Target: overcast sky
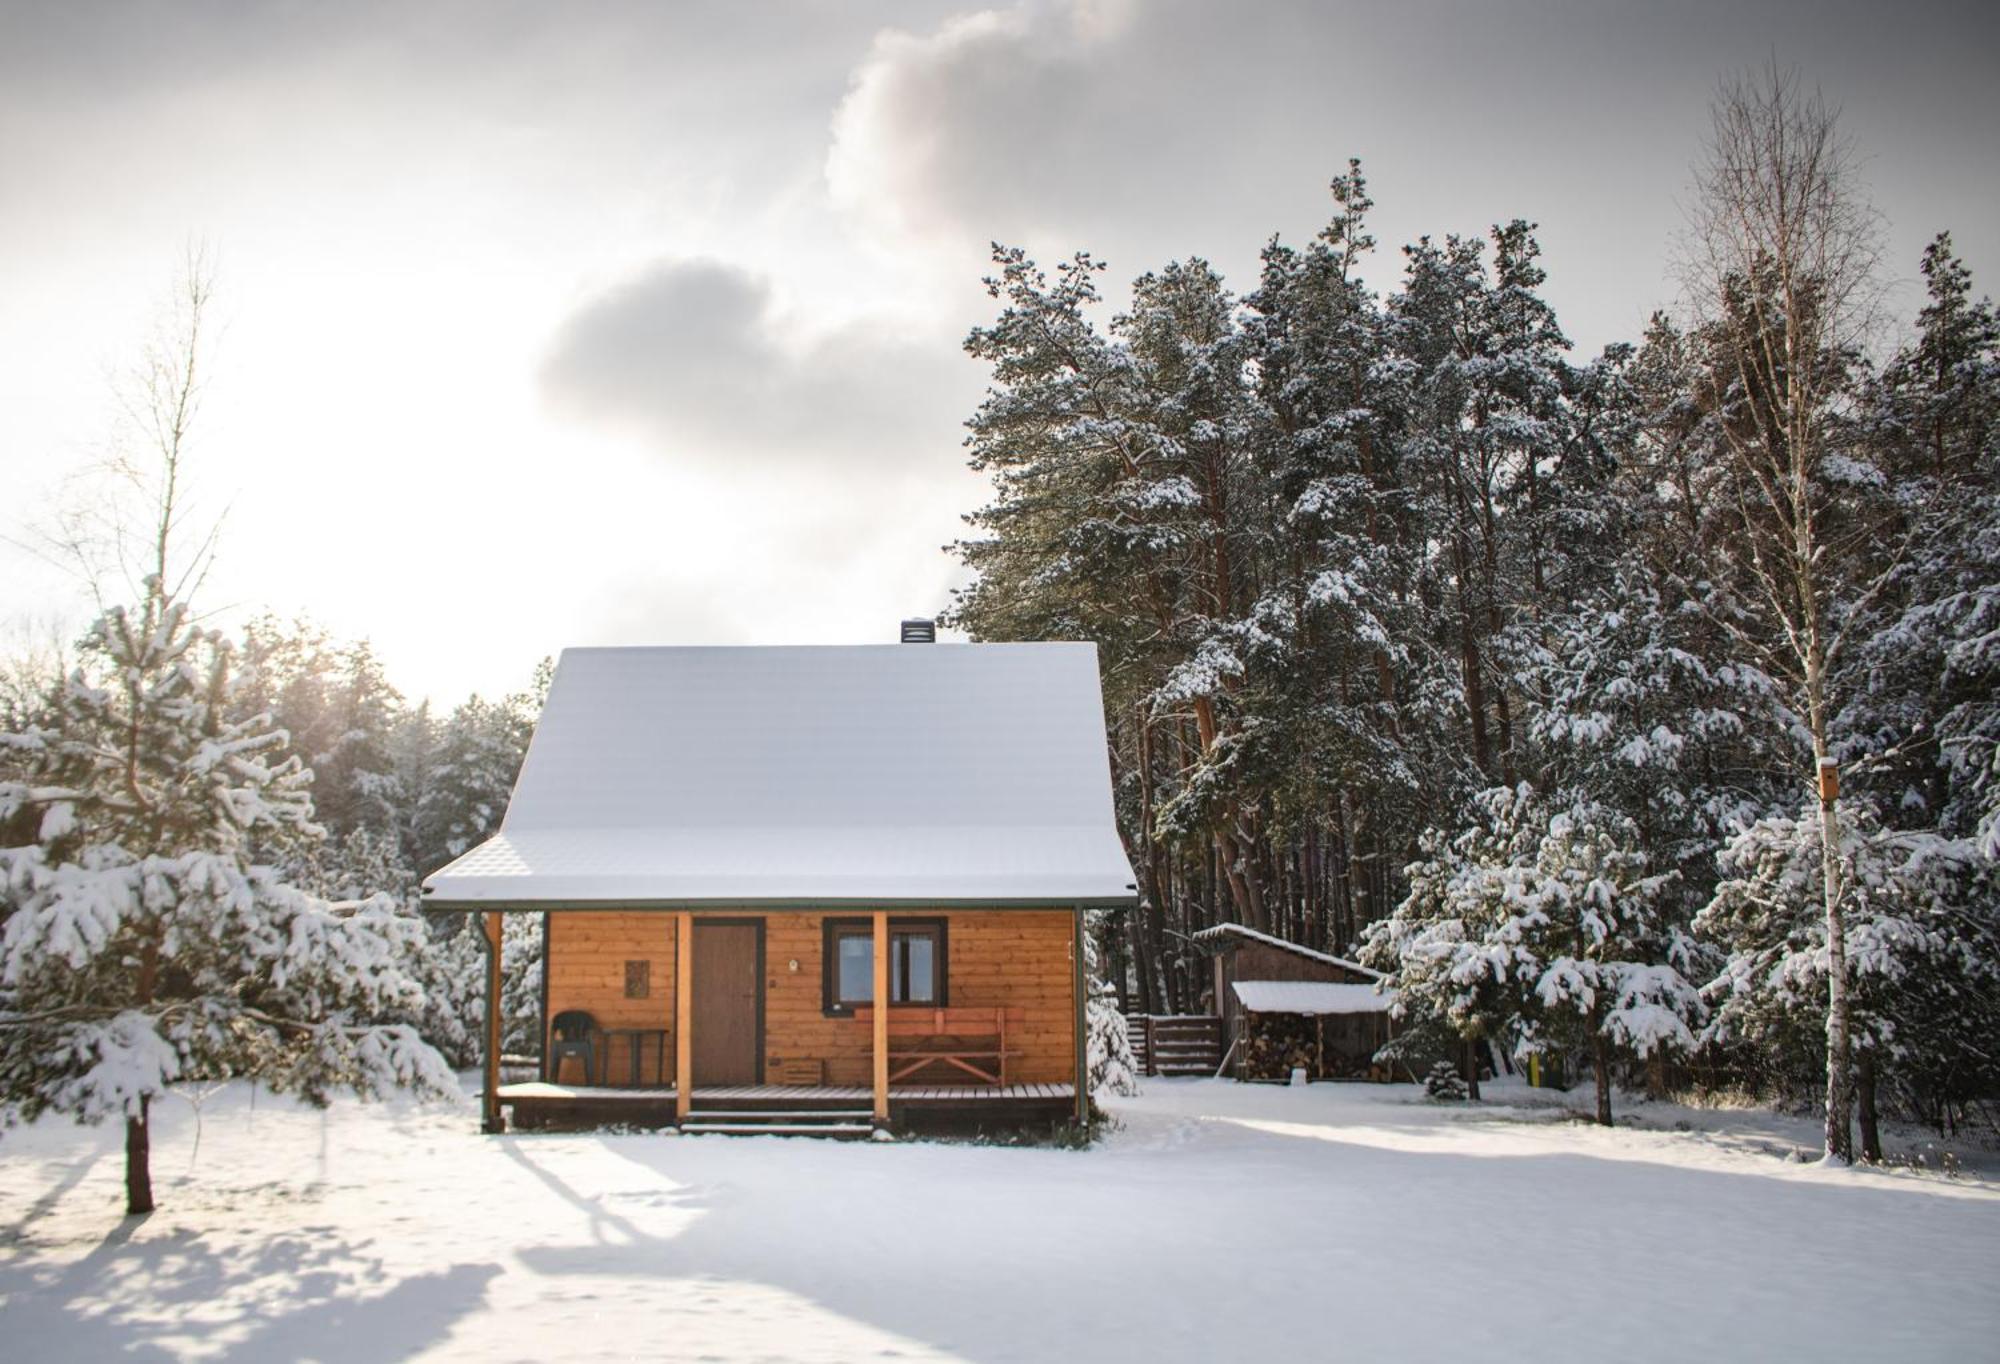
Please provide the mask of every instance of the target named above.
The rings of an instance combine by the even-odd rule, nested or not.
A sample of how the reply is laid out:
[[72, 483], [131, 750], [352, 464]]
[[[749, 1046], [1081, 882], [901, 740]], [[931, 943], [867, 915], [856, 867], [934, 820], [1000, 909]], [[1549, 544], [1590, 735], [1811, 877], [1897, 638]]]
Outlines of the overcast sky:
[[[1054, 258], [1084, 246], [1108, 259], [1116, 282], [1180, 256], [1205, 255], [1241, 290], [1268, 235], [1304, 240], [1325, 221], [1328, 178], [1360, 155], [1377, 201], [1375, 283], [1394, 283], [1401, 243], [1521, 216], [1540, 222], [1549, 294], [1580, 353], [1631, 336], [1673, 293], [1667, 262], [1715, 79], [1775, 53], [1841, 107], [1887, 221], [1887, 261], [1907, 282], [1930, 235], [1948, 228], [1987, 292], [2000, 266], [2000, 6], [1855, 3], [1046, 3], [981, 9], [877, 0], [817, 4], [185, 3], [170, 7], [0, 1], [0, 533], [15, 534], [114, 438], [109, 376], [134, 361], [190, 239], [216, 258], [221, 326], [197, 448], [205, 504], [229, 511], [208, 606], [310, 613], [338, 635], [371, 638], [406, 692], [445, 699], [520, 686], [537, 658], [569, 644], [887, 641], [901, 615], [936, 612], [956, 576], [941, 547], [982, 497], [958, 443], [985, 379], [958, 344], [991, 307], [978, 285], [993, 238]], [[83, 619], [74, 584], [0, 543], [0, 619]]]

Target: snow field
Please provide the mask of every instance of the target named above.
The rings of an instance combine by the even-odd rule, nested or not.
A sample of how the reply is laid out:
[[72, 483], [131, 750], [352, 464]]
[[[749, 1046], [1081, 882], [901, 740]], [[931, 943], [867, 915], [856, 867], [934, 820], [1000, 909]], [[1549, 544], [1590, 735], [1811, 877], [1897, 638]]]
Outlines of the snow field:
[[608, 1134], [477, 1136], [475, 1108], [339, 1102], [322, 1114], [233, 1084], [204, 1105], [199, 1138], [187, 1103], [161, 1104], [153, 1161], [162, 1210], [141, 1222], [121, 1220], [119, 1130], [46, 1121], [0, 1138], [0, 1324], [13, 1359], [349, 1360], [428, 1359], [1457, 1360], [1558, 1359], [1569, 1345], [1619, 1359], [1990, 1359], [2000, 1320], [1990, 1269], [2000, 1252], [2000, 1182], [1824, 1170], [1769, 1153], [1813, 1145], [1810, 1121], [1640, 1105], [1641, 1130], [1590, 1128], [1526, 1106], [1431, 1106], [1411, 1087], [1322, 1085], [1298, 1089], [1153, 1079], [1139, 1098], [1113, 1102], [1123, 1126], [1094, 1150]]

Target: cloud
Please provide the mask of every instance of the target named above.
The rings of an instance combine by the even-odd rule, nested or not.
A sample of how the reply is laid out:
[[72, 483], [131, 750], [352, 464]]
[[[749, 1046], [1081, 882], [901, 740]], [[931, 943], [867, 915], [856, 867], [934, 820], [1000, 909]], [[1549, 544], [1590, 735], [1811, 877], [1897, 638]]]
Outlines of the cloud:
[[592, 422], [638, 430], [669, 456], [707, 466], [818, 467], [832, 473], [863, 467], [878, 472], [962, 465], [958, 427], [977, 401], [978, 375], [950, 339], [883, 320], [849, 321], [815, 333], [782, 310], [769, 279], [713, 259], [658, 262], [587, 302], [560, 327], [541, 369], [543, 391], [558, 411]]
[[[1271, 229], [1273, 208], [1317, 210], [1327, 175], [1339, 169], [1347, 150], [1327, 134], [1328, 111], [1339, 98], [1309, 71], [1339, 18], [1295, 5], [1244, 8], [1168, 3], [1146, 6], [1058, 0], [974, 13], [922, 34], [890, 30], [878, 35], [834, 117], [825, 177], [834, 204], [871, 234], [903, 243], [1004, 240], [1051, 253], [1088, 245], [1104, 255], [1165, 249], [1174, 254], [1256, 245]], [[1131, 274], [1164, 261], [1161, 257], [1113, 261]], [[1321, 160], [1326, 172], [1298, 173]]]
[[912, 239], [940, 232], [958, 235], [1001, 223], [1018, 231], [1045, 222], [1051, 208], [1070, 218], [1078, 207], [1132, 188], [1118, 167], [1100, 157], [1102, 122], [1130, 85], [1116, 70], [1128, 20], [1125, 11], [1078, 6], [988, 10], [953, 19], [926, 36], [889, 29], [878, 36], [835, 116], [826, 176], [835, 204], [885, 232]]
[[[1377, 287], [1392, 286], [1403, 265], [1397, 248], [1421, 235], [1474, 234], [1519, 215], [1540, 222], [1552, 298], [1585, 348], [1631, 334], [1669, 293], [1662, 260], [1715, 78], [1774, 48], [1844, 99], [1853, 131], [1906, 202], [1951, 200], [1966, 233], [1991, 217], [1947, 166], [1978, 163], [1995, 100], [1964, 94], [1993, 86], [1967, 70], [1975, 46], [1940, 51], [1929, 28], [1865, 0], [1697, 0], [1675, 7], [1611, 0], [1526, 7], [1415, 0], [1399, 5], [1337, 6], [1314, 0], [1225, 5], [1189, 0], [1107, 5], [1079, 0], [1029, 0], [947, 20], [928, 30], [878, 33], [834, 117], [824, 176], [833, 203], [860, 232], [905, 253], [933, 252], [961, 271], [994, 238], [1050, 259], [1086, 247], [1111, 264], [1111, 285], [1192, 253], [1215, 261], [1238, 291], [1254, 284], [1257, 249], [1275, 232], [1296, 243], [1321, 228], [1331, 209], [1325, 186], [1353, 154], [1367, 163], [1380, 250], [1366, 272]], [[1989, 31], [1995, 21], [1967, 10], [1952, 20]], [[1910, 261], [1932, 225], [1927, 218], [1904, 250]]]

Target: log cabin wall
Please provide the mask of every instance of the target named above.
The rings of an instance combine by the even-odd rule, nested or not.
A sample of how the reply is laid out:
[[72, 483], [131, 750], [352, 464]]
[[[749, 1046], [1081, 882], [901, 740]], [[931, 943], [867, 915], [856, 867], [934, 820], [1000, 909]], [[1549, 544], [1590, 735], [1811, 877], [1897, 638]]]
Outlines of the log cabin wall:
[[[1010, 1031], [1007, 1045], [1021, 1054], [1009, 1060], [1009, 1080], [1018, 1083], [1065, 1083], [1074, 1081], [1074, 1046], [1071, 1008], [1070, 911], [990, 910], [949, 912], [897, 911], [890, 919], [947, 919], [946, 982], [951, 1007], [1007, 1006], [1025, 1013], [1018, 1033]], [[827, 1016], [822, 995], [823, 920], [852, 914], [772, 913], [767, 917], [766, 986], [766, 1074], [775, 1080], [790, 1062], [822, 1062], [825, 1084], [866, 1085], [870, 1083], [870, 1029], [851, 1017]]]
[[[1075, 1052], [1072, 1018], [1071, 911], [1065, 910], [897, 911], [890, 919], [947, 919], [946, 981], [951, 1007], [1005, 1006], [1023, 1011], [1022, 1023], [1009, 1033], [1009, 1080], [1018, 1083], [1072, 1083]], [[602, 1027], [673, 1027], [675, 973], [673, 912], [556, 911], [549, 916], [547, 1017], [568, 1009], [586, 1009]], [[795, 1063], [818, 1068], [823, 1084], [863, 1087], [870, 1083], [870, 1030], [856, 1019], [824, 1013], [822, 962], [825, 918], [855, 917], [857, 911], [765, 913], [765, 1076], [773, 1084], [797, 1074]], [[646, 961], [650, 990], [643, 1000], [626, 997], [626, 966], [631, 961]], [[622, 1047], [610, 1060], [610, 1078], [622, 1084], [628, 1062]], [[673, 1078], [673, 1045], [668, 1043], [665, 1074]], [[643, 1072], [649, 1081], [654, 1071], [649, 1055]], [[726, 917], [754, 917], [737, 910]]]
[[[547, 1014], [543, 1021], [545, 1034], [550, 1019], [570, 1008], [591, 1013], [601, 1028], [672, 1028], [674, 1019], [675, 947], [673, 914], [653, 912], [556, 911], [548, 916], [547, 963]], [[621, 1040], [607, 1061], [601, 1057], [599, 1082], [624, 1083], [629, 1077], [629, 1057]], [[645, 962], [646, 995], [636, 998], [627, 995], [627, 966], [635, 962]], [[656, 1072], [649, 1042], [641, 1076], [649, 1083]], [[673, 1079], [674, 1055], [670, 1036], [663, 1064], [666, 1079]], [[564, 1067], [567, 1080], [577, 1080], [575, 1065]]]

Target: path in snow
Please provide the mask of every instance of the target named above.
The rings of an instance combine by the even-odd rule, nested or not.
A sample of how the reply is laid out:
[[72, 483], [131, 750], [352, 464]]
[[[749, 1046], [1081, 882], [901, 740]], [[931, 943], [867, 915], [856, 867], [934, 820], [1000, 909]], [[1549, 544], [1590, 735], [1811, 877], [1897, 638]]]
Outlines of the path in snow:
[[[186, 1104], [163, 1105], [154, 1143], [161, 1212], [123, 1222], [119, 1131], [45, 1122], [0, 1138], [0, 1337], [10, 1358], [283, 1360], [488, 1359], [1434, 1360], [1551, 1358], [1972, 1360], [1990, 1358], [2000, 1335], [2000, 1184], [1820, 1170], [1760, 1152], [1786, 1143], [1785, 1119], [1703, 1115], [1710, 1132], [1593, 1129], [1520, 1109], [1437, 1108], [1399, 1087], [1321, 1085], [1295, 1090], [1206, 1081], [1150, 1081], [1145, 1096], [1117, 1104], [1124, 1128], [1094, 1151], [597, 1134], [478, 1137], [473, 1105], [454, 1111], [342, 1103], [321, 1114], [232, 1087], [206, 1105], [199, 1153]], [[1648, 1123], [1686, 1110], [1646, 1109]]]

